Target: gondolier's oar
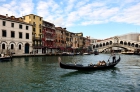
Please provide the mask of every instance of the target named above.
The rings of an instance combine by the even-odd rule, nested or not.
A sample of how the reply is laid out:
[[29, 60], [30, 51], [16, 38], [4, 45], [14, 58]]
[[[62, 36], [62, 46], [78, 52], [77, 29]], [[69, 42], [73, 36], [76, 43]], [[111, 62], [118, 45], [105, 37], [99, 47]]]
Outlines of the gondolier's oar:
[[61, 61], [61, 57], [58, 57], [59, 64]]
[[108, 60], [109, 62], [109, 60], [111, 56], [110, 56]]

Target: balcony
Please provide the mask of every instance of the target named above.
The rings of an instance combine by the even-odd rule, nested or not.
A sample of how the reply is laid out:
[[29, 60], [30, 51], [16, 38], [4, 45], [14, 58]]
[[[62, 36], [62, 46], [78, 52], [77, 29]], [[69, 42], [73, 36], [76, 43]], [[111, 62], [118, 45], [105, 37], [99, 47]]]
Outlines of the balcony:
[[55, 29], [55, 27], [53, 26], [51, 26], [47, 24], [44, 24], [41, 26], [46, 27], [51, 29]]
[[54, 39], [52, 38], [46, 38], [46, 41], [54, 41]]
[[33, 40], [36, 40], [41, 41], [43, 39], [40, 37], [32, 37]]
[[45, 32], [48, 33], [53, 34], [53, 32], [47, 31]]
[[33, 27], [36, 27], [36, 25], [37, 24], [33, 23]]

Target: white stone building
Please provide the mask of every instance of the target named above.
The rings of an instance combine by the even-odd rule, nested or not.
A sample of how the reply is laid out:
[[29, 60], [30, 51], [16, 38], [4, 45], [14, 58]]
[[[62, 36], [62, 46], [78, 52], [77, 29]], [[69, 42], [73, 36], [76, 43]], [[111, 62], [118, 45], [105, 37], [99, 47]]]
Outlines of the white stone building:
[[0, 53], [5, 53], [9, 52], [12, 53], [10, 52], [17, 54], [30, 53], [32, 50], [32, 25], [31, 25], [27, 23], [23, 22], [22, 18], [16, 18], [13, 16], [8, 17], [7, 13], [6, 16], [0, 15]]
[[126, 34], [118, 36], [120, 39], [126, 39], [127, 40], [140, 42], [140, 33], [130, 33]]

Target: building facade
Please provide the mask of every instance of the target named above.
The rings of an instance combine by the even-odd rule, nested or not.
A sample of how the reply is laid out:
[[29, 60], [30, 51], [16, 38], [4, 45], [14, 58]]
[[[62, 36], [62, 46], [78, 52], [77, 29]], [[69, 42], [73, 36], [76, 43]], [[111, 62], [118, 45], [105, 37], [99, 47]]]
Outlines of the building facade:
[[120, 39], [127, 39], [127, 40], [140, 42], [140, 33], [130, 33], [126, 34], [118, 36]]
[[76, 34], [78, 37], [78, 48], [83, 48], [85, 43], [84, 44], [83, 33], [76, 33]]
[[74, 33], [72, 33], [72, 47], [73, 49], [77, 49], [78, 47], [78, 39], [79, 37]]
[[42, 26], [43, 18], [37, 15], [31, 14], [23, 16], [24, 22], [28, 23], [32, 25], [32, 39], [33, 43], [32, 48], [33, 46], [33, 52], [39, 53], [43, 53], [43, 49], [42, 51], [43, 47], [42, 42]]
[[56, 27], [56, 45], [58, 49], [59, 52], [62, 52], [66, 50], [66, 32], [64, 28], [60, 27]]
[[15, 18], [15, 16], [11, 16], [9, 17], [7, 13], [6, 16], [2, 15], [0, 15], [0, 53], [6, 53], [8, 52], [17, 54], [30, 53], [32, 50], [32, 25], [28, 23], [23, 22], [23, 19], [21, 18]]
[[43, 23], [42, 30], [43, 28], [42, 35], [42, 41], [44, 49], [43, 47], [43, 53], [51, 53], [49, 52], [54, 53], [55, 52], [57, 48], [56, 45], [55, 41], [56, 35], [55, 29], [55, 25], [46, 21], [43, 21]]

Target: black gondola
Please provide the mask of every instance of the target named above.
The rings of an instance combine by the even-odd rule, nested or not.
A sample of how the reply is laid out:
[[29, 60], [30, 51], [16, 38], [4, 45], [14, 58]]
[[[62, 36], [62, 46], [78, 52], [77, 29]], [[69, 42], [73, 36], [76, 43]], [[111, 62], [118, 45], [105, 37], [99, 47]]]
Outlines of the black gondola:
[[12, 60], [12, 56], [4, 56], [0, 54], [0, 62], [7, 61], [11, 61]]
[[81, 64], [65, 64], [61, 62], [61, 58], [59, 58], [59, 63], [61, 68], [66, 69], [80, 70], [84, 71], [95, 70], [101, 70], [113, 68], [115, 66], [119, 63], [121, 59], [120, 56], [119, 57], [115, 62], [111, 62], [105, 65], [95, 65], [97, 64], [85, 66]]

